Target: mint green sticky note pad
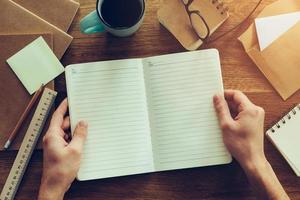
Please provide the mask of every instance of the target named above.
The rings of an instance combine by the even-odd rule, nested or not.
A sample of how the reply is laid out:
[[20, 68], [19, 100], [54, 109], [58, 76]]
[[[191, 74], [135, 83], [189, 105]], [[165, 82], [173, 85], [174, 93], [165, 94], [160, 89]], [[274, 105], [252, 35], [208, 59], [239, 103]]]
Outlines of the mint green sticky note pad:
[[55, 78], [59, 75], [65, 71], [63, 66], [54, 54], [43, 38], [39, 37], [7, 60], [7, 62], [30, 94], [32, 94], [40, 88], [42, 84], [46, 85], [49, 82]]

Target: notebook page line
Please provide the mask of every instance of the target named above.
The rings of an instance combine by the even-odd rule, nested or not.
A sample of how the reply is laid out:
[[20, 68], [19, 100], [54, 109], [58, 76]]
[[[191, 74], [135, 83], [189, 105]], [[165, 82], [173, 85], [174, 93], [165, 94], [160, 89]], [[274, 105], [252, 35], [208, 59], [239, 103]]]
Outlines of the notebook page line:
[[[151, 126], [151, 131], [155, 162], [155, 166], [157, 170], [167, 170], [177, 168], [183, 168], [199, 166], [203, 165], [230, 162], [231, 159], [224, 146], [212, 101], [213, 95], [223, 91], [219, 59], [217, 55], [208, 51], [205, 51], [200, 53], [196, 52], [183, 55], [181, 54], [155, 57], [144, 59], [144, 69], [145, 73]], [[189, 125], [193, 129], [186, 129]]]
[[[95, 63], [80, 65], [75, 65], [66, 71], [69, 98], [72, 99], [70, 107], [70, 112], [72, 116], [71, 120], [72, 128], [81, 118], [89, 122], [89, 131], [87, 140], [85, 144], [82, 159], [82, 163], [78, 175], [81, 180], [90, 179], [92, 174], [94, 179], [115, 176], [119, 176], [137, 173], [144, 173], [153, 171], [153, 165], [152, 148], [149, 129], [149, 124], [147, 107], [145, 97], [145, 89], [143, 75], [143, 70], [141, 60], [118, 61], [113, 61], [102, 63]], [[129, 153], [126, 154], [121, 152], [122, 147]], [[127, 81], [131, 86], [126, 88]], [[86, 78], [93, 74], [91, 79]], [[95, 73], [100, 76], [97, 79]], [[114, 89], [109, 88], [112, 84]]]

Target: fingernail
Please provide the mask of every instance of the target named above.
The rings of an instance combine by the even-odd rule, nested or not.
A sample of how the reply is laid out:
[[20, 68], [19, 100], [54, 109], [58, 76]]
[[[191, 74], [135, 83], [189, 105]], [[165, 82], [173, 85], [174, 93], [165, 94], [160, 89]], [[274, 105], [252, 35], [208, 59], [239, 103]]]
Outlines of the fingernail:
[[80, 121], [79, 124], [79, 126], [86, 128], [87, 128], [88, 124], [86, 121]]

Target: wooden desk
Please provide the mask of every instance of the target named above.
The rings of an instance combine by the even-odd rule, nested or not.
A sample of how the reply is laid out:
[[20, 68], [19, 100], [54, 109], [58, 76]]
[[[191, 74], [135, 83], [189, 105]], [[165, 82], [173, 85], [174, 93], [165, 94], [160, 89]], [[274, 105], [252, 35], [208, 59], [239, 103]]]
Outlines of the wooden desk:
[[[85, 182], [75, 182], [66, 195], [66, 199], [138, 200], [146, 199], [179, 200], [207, 199], [211, 200], [224, 199], [228, 200], [255, 199], [244, 173], [236, 162], [229, 165], [165, 172]], [[90, 35], [82, 35], [79, 30], [79, 20], [95, 8], [95, 0], [82, 0], [80, 9], [70, 29], [70, 34], [74, 37], [74, 41], [66, 53], [62, 61], [64, 65], [73, 63], [97, 61], [103, 60], [151, 56], [185, 51], [178, 43], [159, 23], [156, 17], [156, 12], [159, 6], [159, 0], [148, 0], [147, 12], [143, 26], [137, 34], [129, 38], [116, 38], [106, 34]], [[246, 29], [253, 18], [236, 31], [214, 44], [209, 45], [204, 48], [213, 47], [219, 49], [221, 56], [224, 82], [225, 88], [229, 88], [242, 90], [250, 97], [252, 101], [266, 109], [266, 119], [265, 126], [268, 127], [285, 112], [296, 103], [300, 102], [300, 91], [285, 103], [272, 88], [265, 78], [247, 56], [236, 38]], [[292, 199], [300, 199], [300, 179], [296, 177], [289, 166], [271, 144], [266, 140], [266, 154], [281, 182]], [[38, 191], [42, 168], [42, 153], [38, 151], [34, 155], [18, 192], [17, 199], [34, 199]], [[228, 0], [231, 8], [235, 13], [220, 31], [224, 31], [234, 26], [248, 13], [258, 0], [252, 0], [246, 1], [248, 6], [241, 6], [238, 0]], [[14, 159], [16, 152], [0, 152], [0, 188], [2, 188]], [[56, 89], [61, 92], [65, 92], [65, 84], [63, 75], [56, 80]], [[258, 11], [266, 5], [275, 0], [264, 0]]]

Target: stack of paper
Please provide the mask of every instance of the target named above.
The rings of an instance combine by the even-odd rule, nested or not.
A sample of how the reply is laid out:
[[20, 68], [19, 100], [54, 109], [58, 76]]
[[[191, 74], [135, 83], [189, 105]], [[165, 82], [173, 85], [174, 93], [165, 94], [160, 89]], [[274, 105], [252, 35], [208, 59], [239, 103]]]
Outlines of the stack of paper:
[[[62, 57], [72, 40], [72, 37], [67, 32], [79, 7], [79, 3], [69, 0], [0, 0], [0, 6], [1, 10], [0, 15], [1, 20], [0, 25], [0, 84], [0, 143], [2, 147], [10, 132], [11, 132], [31, 98], [31, 95], [41, 83], [48, 83], [46, 87], [54, 88], [54, 82], [50, 81], [63, 70], [56, 60]], [[17, 138], [10, 149], [18, 149], [24, 134], [26, 131], [30, 120], [26, 120], [23, 124]], [[5, 62], [11, 57], [12, 68]], [[25, 48], [29, 43], [33, 43]], [[50, 49], [54, 51], [54, 56]], [[39, 75], [37, 79], [35, 75]], [[20, 52], [13, 57], [17, 52]], [[45, 39], [39, 38], [41, 36]]]
[[72, 37], [66, 33], [69, 28], [72, 21], [79, 7], [79, 4], [73, 1], [69, 0], [18, 0], [14, 1], [8, 0], [0, 0], [0, 6], [1, 8], [0, 17], [2, 20], [0, 22], [0, 35], [23, 34], [38, 34], [51, 33], [53, 36], [54, 48], [54, 52], [58, 58], [61, 58], [68, 47], [72, 41]]

